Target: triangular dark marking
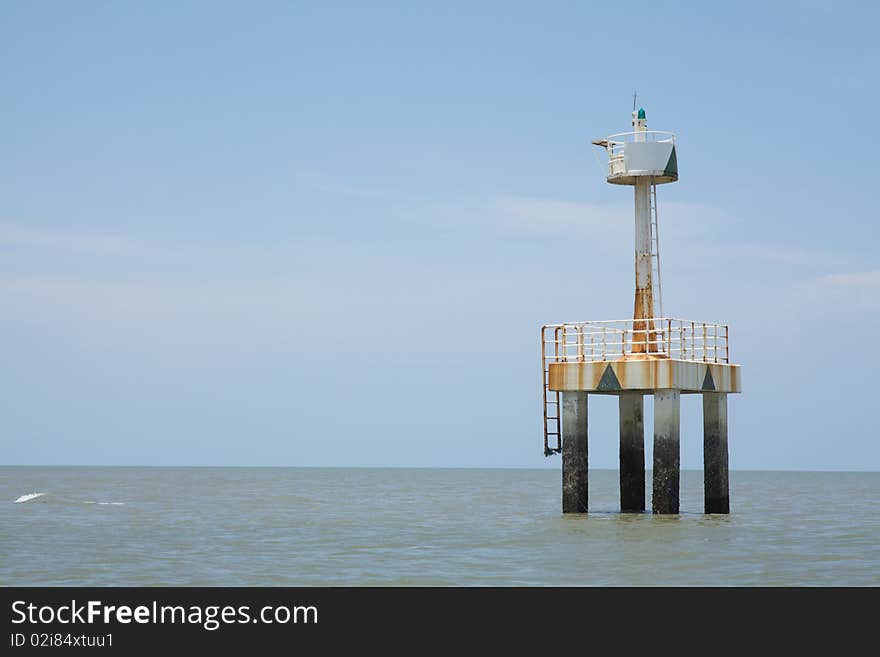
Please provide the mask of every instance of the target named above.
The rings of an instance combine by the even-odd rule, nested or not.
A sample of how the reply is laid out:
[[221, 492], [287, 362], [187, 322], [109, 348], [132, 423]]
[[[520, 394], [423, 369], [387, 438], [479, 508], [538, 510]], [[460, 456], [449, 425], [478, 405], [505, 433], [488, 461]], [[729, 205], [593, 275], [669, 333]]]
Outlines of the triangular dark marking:
[[707, 391], [715, 391], [716, 389], [715, 383], [711, 373], [711, 369], [707, 366], [706, 372], [702, 386], [702, 390]]
[[610, 364], [607, 365], [599, 383], [597, 390], [602, 391], [615, 391], [622, 390], [618, 379]]
[[674, 144], [671, 151], [671, 152], [664, 171], [664, 175], [673, 176], [677, 177], [678, 173], [677, 164], [677, 159], [676, 152]]

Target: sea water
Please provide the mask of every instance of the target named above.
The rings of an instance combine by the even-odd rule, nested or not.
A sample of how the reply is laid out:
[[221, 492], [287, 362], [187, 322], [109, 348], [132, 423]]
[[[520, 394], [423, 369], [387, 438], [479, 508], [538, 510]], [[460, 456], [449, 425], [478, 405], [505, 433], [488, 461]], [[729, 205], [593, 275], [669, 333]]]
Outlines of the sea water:
[[[38, 585], [292, 585], [443, 585], [880, 585], [880, 473], [770, 472], [731, 472], [731, 515], [702, 515], [702, 472], [682, 472], [680, 516], [618, 513], [618, 472], [595, 470], [590, 473], [590, 515], [562, 515], [559, 470], [449, 469], [79, 467], [4, 467], [0, 469], [0, 585]], [[650, 471], [647, 488], [650, 510]]]

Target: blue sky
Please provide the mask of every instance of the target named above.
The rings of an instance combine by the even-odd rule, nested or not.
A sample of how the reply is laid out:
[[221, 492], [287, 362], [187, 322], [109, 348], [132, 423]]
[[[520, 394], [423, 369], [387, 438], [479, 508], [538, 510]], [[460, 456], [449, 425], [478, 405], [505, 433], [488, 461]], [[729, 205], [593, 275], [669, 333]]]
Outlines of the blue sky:
[[[0, 383], [0, 462], [11, 464], [395, 465], [560, 467], [542, 456], [537, 330], [545, 322], [626, 317], [632, 305], [632, 197], [628, 190], [605, 184], [590, 140], [627, 129], [634, 89], [652, 128], [678, 133], [680, 182], [659, 189], [665, 308], [673, 316], [731, 323], [731, 356], [743, 366], [744, 394], [730, 400], [731, 467], [757, 469], [880, 469], [875, 393], [880, 305], [877, 210], [880, 11], [874, 3], [436, 3], [6, 2], [0, 12], [0, 338], [4, 347]], [[615, 400], [601, 397], [591, 404], [591, 467], [617, 467]], [[701, 467], [700, 400], [687, 397], [682, 407], [682, 465]]]

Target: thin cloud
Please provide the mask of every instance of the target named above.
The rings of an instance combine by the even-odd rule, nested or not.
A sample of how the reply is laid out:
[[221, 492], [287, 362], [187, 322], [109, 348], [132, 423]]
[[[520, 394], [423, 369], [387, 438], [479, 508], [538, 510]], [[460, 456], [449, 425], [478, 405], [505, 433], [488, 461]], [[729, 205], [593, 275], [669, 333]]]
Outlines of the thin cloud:
[[131, 251], [133, 243], [130, 239], [121, 236], [96, 234], [41, 231], [26, 228], [10, 223], [0, 223], [0, 247], [27, 248], [46, 249], [105, 255], [121, 255]]
[[838, 302], [845, 302], [861, 308], [880, 309], [880, 270], [834, 273], [820, 278], [813, 284], [812, 288], [815, 298], [828, 298]]

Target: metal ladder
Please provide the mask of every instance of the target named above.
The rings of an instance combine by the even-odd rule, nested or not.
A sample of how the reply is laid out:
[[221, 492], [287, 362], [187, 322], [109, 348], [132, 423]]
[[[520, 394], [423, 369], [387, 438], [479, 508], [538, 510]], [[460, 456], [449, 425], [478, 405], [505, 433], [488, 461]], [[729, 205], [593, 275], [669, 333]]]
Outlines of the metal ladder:
[[[664, 318], [663, 309], [662, 290], [660, 268], [659, 233], [658, 228], [657, 199], [656, 194], [656, 184], [652, 182], [650, 198], [651, 234], [651, 255], [652, 263], [654, 315], [659, 318]], [[661, 329], [658, 325], [655, 329]]]
[[[549, 366], [545, 333], [546, 329], [542, 327], [541, 336], [543, 415], [544, 449], [544, 456], [550, 456], [561, 451], [561, 396], [559, 392], [549, 390]], [[555, 446], [551, 442], [551, 438], [555, 438]]]

